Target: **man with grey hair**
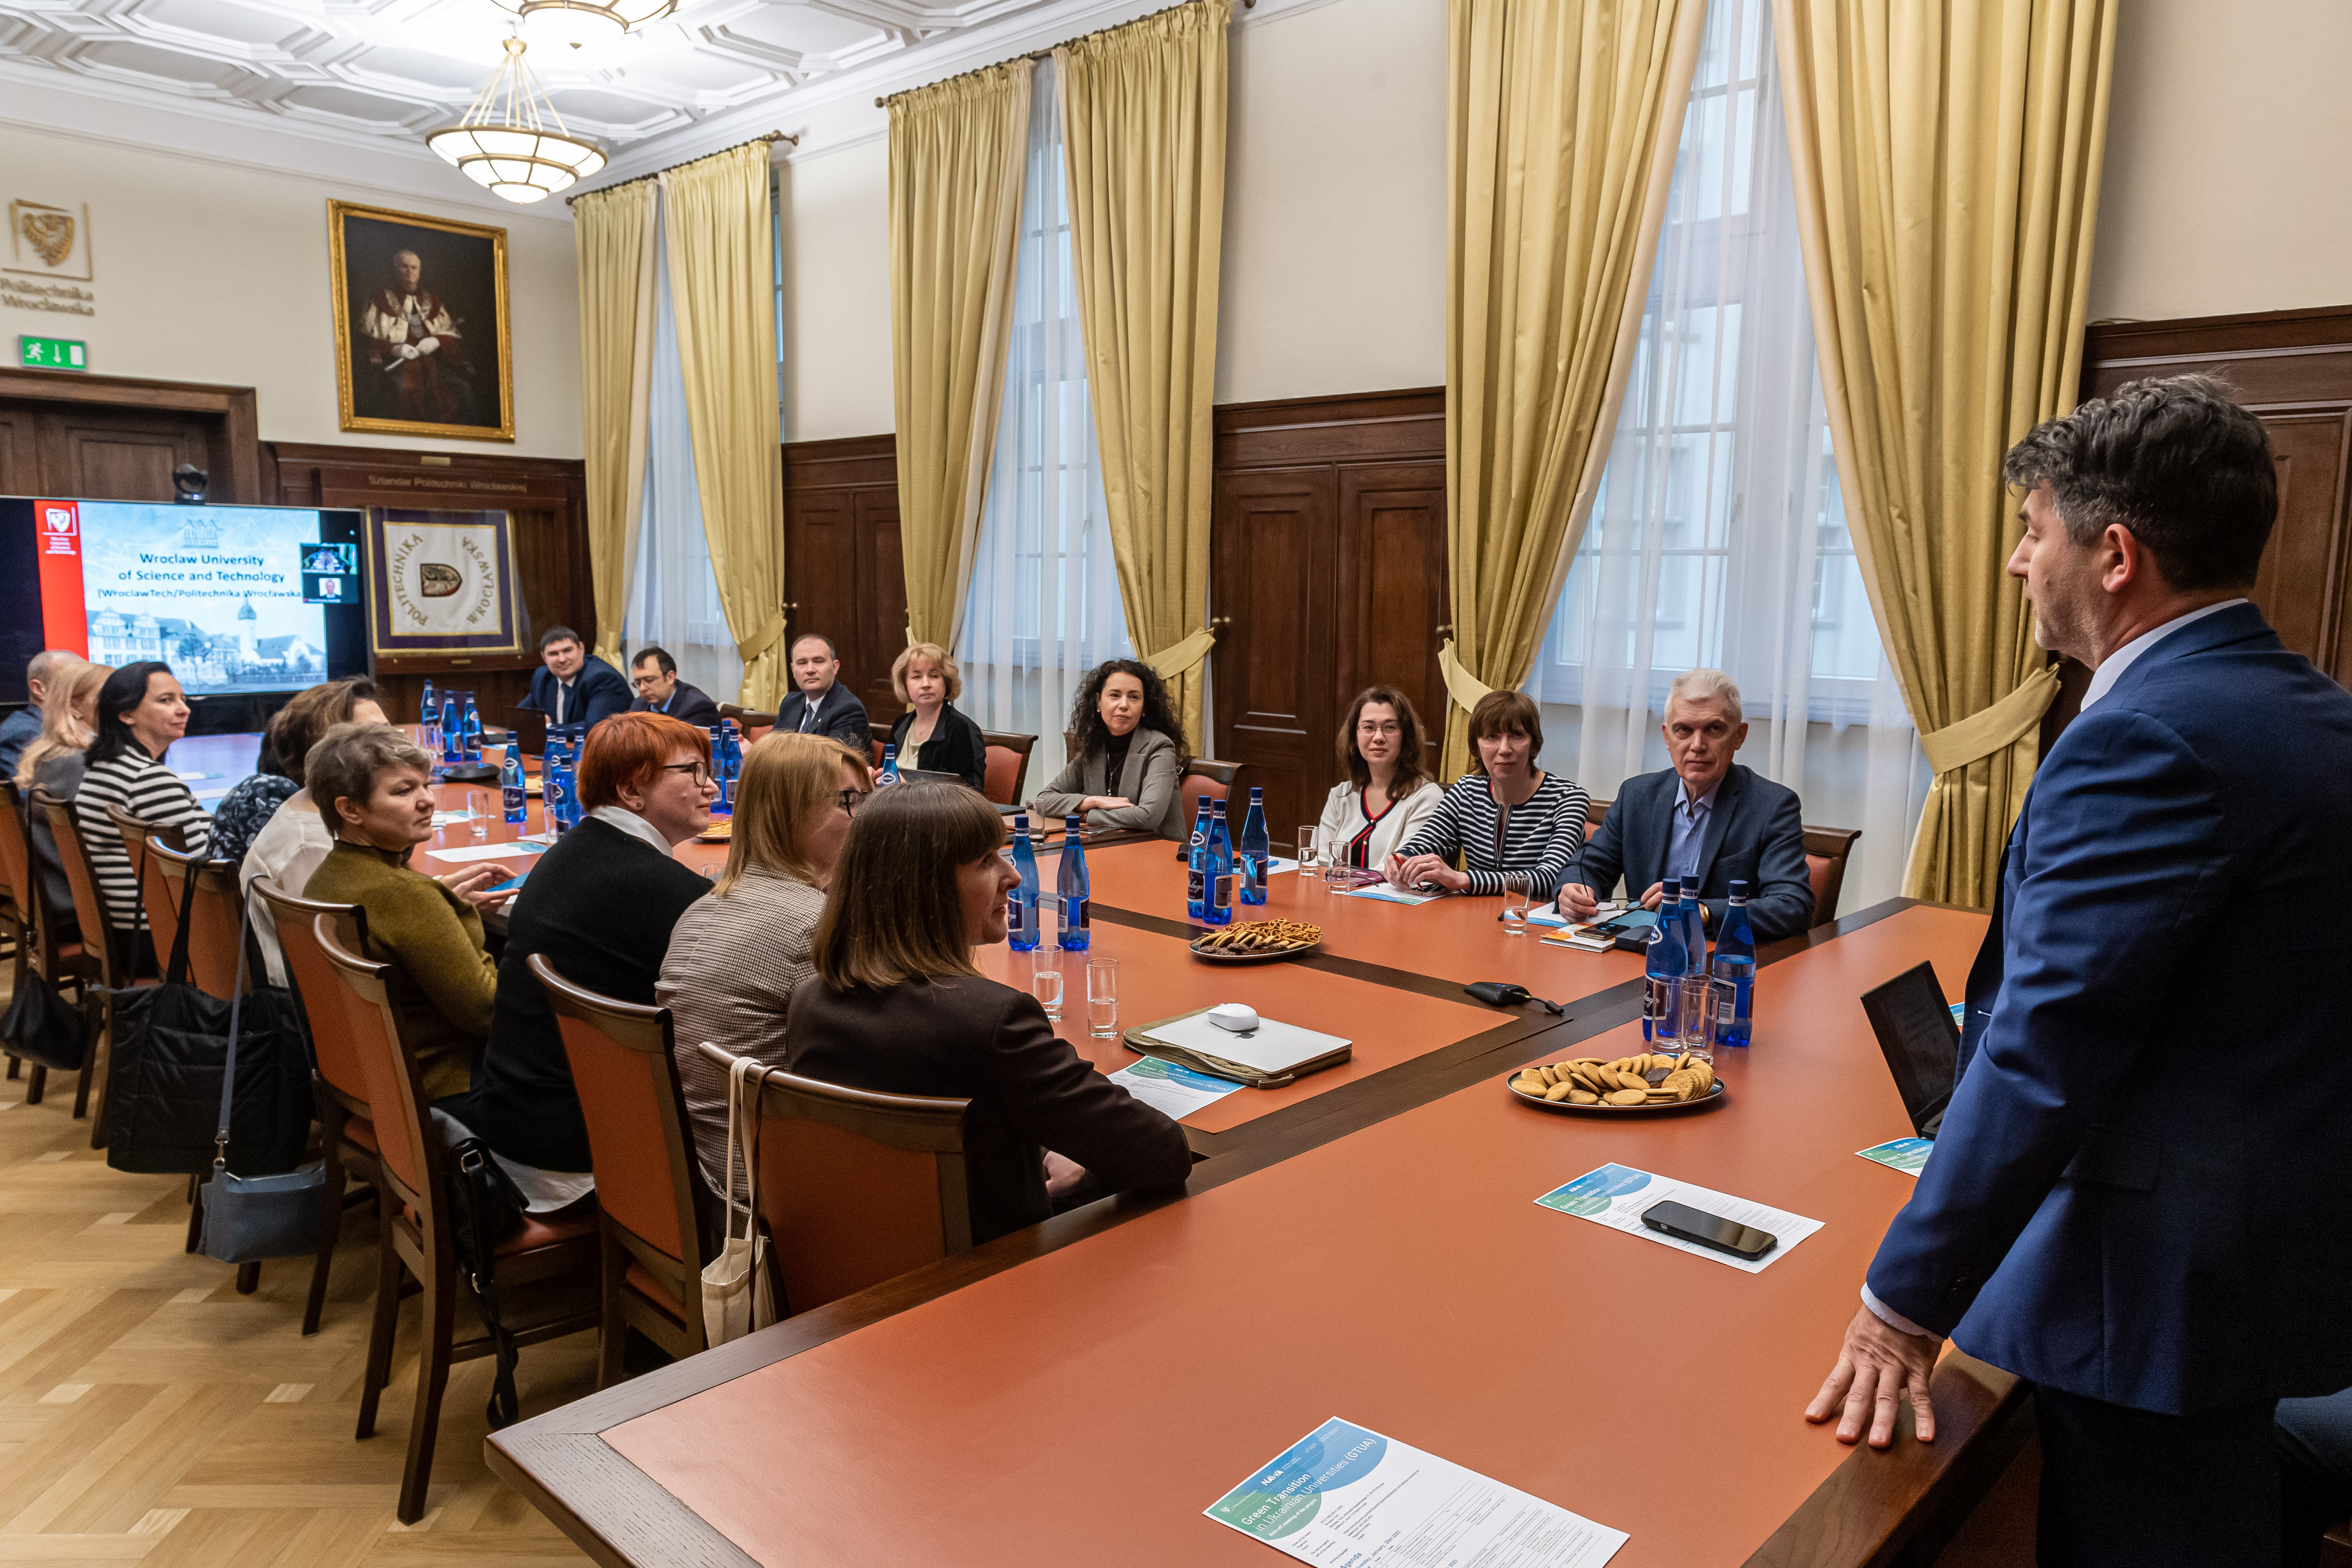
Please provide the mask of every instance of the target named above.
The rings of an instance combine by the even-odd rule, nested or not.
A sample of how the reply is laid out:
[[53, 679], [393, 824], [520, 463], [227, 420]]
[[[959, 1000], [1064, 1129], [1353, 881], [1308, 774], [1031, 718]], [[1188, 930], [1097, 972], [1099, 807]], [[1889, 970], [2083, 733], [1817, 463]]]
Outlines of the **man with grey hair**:
[[75, 659], [79, 656], [61, 650], [45, 649], [34, 655], [26, 667], [27, 704], [0, 721], [0, 777], [13, 776], [17, 770], [23, 749], [39, 735], [43, 722], [43, 709], [48, 675], [57, 663]]
[[1811, 924], [1814, 902], [1804, 851], [1799, 799], [1794, 792], [1732, 763], [1748, 732], [1737, 684], [1719, 669], [1693, 669], [1677, 677], [1670, 689], [1661, 730], [1673, 764], [1668, 770], [1628, 779], [1559, 889], [1559, 913], [1571, 920], [1589, 920], [1622, 876], [1645, 909], [1659, 905], [1664, 878], [1697, 882], [1706, 922], [1710, 930], [1720, 924], [1733, 880], [1746, 883], [1750, 927], [1759, 943], [1798, 933]]

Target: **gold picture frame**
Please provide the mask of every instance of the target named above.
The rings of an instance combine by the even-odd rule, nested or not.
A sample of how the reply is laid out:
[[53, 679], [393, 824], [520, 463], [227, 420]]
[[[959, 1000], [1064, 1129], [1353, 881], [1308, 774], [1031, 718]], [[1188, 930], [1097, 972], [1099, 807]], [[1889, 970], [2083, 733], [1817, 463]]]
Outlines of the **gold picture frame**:
[[506, 229], [331, 199], [329, 205], [331, 285], [340, 426], [343, 431], [509, 442], [515, 439]]

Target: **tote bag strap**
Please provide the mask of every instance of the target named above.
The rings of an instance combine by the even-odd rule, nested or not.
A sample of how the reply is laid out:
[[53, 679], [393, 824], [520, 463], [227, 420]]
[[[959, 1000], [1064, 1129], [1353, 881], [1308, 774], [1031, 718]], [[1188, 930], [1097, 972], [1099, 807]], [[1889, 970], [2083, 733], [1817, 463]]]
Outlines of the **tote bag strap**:
[[[198, 866], [193, 864], [186, 868], [180, 902], [178, 928], [164, 975], [164, 983], [168, 984], [186, 984], [188, 979], [190, 925], [194, 899], [196, 889]], [[146, 928], [144, 898], [140, 900], [141, 921], [134, 930]]]
[[[215, 1169], [216, 1177], [226, 1172], [226, 1158], [229, 1142], [243, 998], [246, 989], [247, 958], [246, 929], [250, 914], [242, 897], [238, 900], [240, 910], [237, 970], [233, 992], [228, 1040], [219, 1111]], [[191, 902], [184, 901], [181, 918], [181, 928], [174, 948], [174, 965], [185, 958]], [[196, 883], [196, 867], [189, 867], [186, 880], [191, 893]]]

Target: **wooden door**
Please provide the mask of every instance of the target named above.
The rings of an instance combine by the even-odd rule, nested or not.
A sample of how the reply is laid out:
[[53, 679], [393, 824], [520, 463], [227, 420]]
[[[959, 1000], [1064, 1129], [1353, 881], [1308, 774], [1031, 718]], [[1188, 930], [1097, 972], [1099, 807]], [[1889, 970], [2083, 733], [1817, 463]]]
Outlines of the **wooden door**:
[[853, 511], [856, 570], [853, 595], [857, 658], [846, 663], [841, 677], [863, 701], [872, 721], [892, 723], [904, 708], [892, 689], [890, 668], [908, 643], [906, 593], [898, 494], [894, 486], [887, 489], [861, 490], [856, 495]]
[[1244, 784], [1263, 788], [1270, 834], [1278, 844], [1290, 844], [1297, 825], [1316, 819], [1335, 768], [1333, 741], [1338, 719], [1339, 554], [1335, 520], [1338, 486], [1330, 468], [1225, 474], [1218, 479], [1213, 517], [1212, 604], [1223, 634], [1213, 658], [1215, 756], [1244, 766]]
[[209, 468], [212, 421], [201, 416], [169, 410], [146, 411], [100, 407], [45, 412], [37, 424], [37, 437], [45, 487], [50, 493], [104, 500], [169, 501], [176, 496], [172, 472], [180, 464]]
[[2347, 598], [2352, 596], [2352, 539], [2347, 539], [2347, 468], [2352, 468], [2352, 412], [2339, 408], [2320, 413], [2263, 413], [2279, 478], [2279, 514], [2262, 562], [2252, 598], [2289, 647], [2302, 652], [2340, 684], [2352, 685], [2352, 639], [2344, 635]]
[[887, 436], [790, 444], [783, 449], [788, 638], [820, 635], [833, 642], [843, 662], [839, 678], [866, 705], [871, 718], [888, 722], [901, 709], [890, 689], [889, 668], [906, 644], [906, 603], [896, 479], [895, 440]]
[[37, 416], [31, 408], [0, 402], [0, 495], [36, 495], [42, 489], [38, 473], [35, 426]]
[[[1437, 655], [1448, 613], [1444, 464], [1443, 460], [1375, 467], [1343, 467], [1338, 469], [1340, 603], [1339, 714], [1343, 719], [1356, 693], [1377, 684], [1394, 688], [1409, 698], [1420, 720], [1425, 768], [1433, 778], [1439, 773], [1446, 700]], [[1340, 777], [1335, 753], [1328, 785]]]

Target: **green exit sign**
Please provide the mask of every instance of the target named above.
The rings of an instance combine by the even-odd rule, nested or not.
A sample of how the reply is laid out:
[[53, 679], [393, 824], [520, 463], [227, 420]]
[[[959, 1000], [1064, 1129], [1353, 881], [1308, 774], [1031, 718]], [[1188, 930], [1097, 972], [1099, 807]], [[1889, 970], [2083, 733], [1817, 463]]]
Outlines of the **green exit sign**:
[[26, 367], [81, 371], [89, 368], [87, 347], [84, 342], [22, 335], [20, 339], [20, 363]]

